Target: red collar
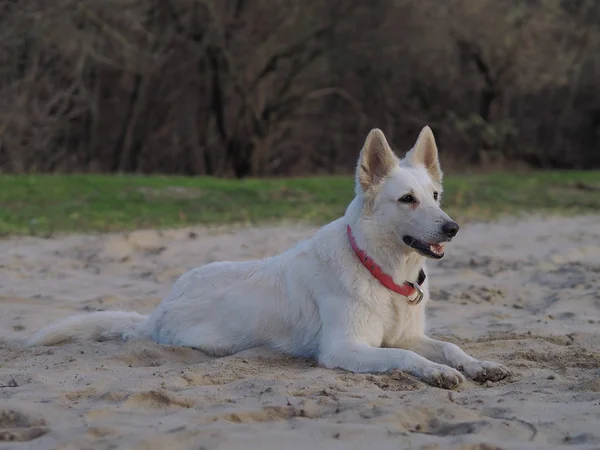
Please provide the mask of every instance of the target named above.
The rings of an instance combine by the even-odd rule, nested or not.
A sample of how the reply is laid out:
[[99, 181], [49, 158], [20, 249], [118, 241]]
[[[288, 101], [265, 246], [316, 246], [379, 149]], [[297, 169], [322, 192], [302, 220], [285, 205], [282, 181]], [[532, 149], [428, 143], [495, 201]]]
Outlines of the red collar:
[[[397, 293], [409, 299], [409, 303], [415, 305], [419, 303], [422, 299], [422, 293], [420, 286], [424, 281], [426, 276], [423, 270], [421, 269], [419, 274], [419, 278], [415, 284], [407, 281], [400, 285], [396, 284], [390, 275], [386, 274], [378, 264], [374, 262], [372, 258], [364, 251], [359, 248], [353, 235], [350, 225], [347, 225], [347, 234], [351, 245], [358, 258], [367, 270], [383, 285], [392, 291]], [[409, 298], [414, 295], [416, 291], [419, 295], [413, 299]]]

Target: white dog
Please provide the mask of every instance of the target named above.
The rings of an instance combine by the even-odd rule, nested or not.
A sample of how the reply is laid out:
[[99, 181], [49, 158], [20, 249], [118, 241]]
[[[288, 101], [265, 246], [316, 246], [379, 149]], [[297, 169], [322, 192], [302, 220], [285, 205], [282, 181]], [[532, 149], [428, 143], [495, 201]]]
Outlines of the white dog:
[[442, 177], [435, 140], [429, 127], [425, 126], [412, 150], [401, 160], [396, 157], [380, 129], [371, 130], [360, 155], [356, 172], [356, 195], [343, 217], [323, 227], [311, 238], [276, 256], [249, 262], [216, 262], [194, 269], [181, 276], [161, 304], [147, 317], [131, 312], [98, 312], [66, 318], [38, 332], [28, 344], [52, 345], [71, 339], [149, 338], [161, 344], [195, 347], [211, 355], [223, 356], [264, 345], [291, 355], [316, 358], [321, 366], [359, 372], [384, 372], [397, 368], [440, 388], [455, 388], [465, 379], [461, 372], [478, 381], [502, 379], [510, 373], [503, 365], [475, 359], [453, 344], [428, 338], [424, 333], [425, 307], [429, 298], [425, 264], [426, 258], [441, 259], [444, 254], [444, 244], [455, 236], [460, 227], [439, 207], [442, 191]]

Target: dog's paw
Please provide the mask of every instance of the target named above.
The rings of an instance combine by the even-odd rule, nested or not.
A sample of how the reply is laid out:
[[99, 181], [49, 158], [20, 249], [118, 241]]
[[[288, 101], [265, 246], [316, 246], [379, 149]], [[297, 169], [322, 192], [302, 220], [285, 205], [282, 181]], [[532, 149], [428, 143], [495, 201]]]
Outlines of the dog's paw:
[[424, 370], [422, 377], [422, 379], [431, 385], [445, 389], [453, 389], [459, 386], [465, 379], [463, 375], [458, 371], [448, 366], [439, 364], [436, 364]]
[[510, 370], [501, 364], [495, 362], [485, 361], [476, 361], [463, 366], [462, 371], [470, 378], [478, 382], [493, 381], [493, 382], [501, 380], [512, 374]]

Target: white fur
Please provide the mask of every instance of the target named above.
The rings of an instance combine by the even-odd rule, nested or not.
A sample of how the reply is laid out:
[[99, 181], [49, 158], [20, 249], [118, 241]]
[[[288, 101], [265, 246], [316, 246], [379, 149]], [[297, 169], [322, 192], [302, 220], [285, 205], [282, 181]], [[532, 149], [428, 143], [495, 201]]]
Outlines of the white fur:
[[31, 345], [37, 344], [52, 345], [58, 344], [67, 340], [96, 340], [100, 341], [113, 339], [122, 337], [124, 329], [129, 328], [133, 329], [135, 325], [145, 321], [147, 317], [134, 312], [108, 311], [91, 313], [67, 317], [56, 322], [41, 330], [29, 339], [28, 343]]
[[[311, 238], [276, 256], [249, 262], [216, 262], [191, 270], [180, 278], [160, 305], [146, 318], [135, 313], [101, 312], [67, 318], [42, 330], [30, 339], [29, 344], [49, 345], [72, 339], [149, 338], [161, 344], [195, 347], [211, 355], [229, 355], [252, 347], [264, 345], [291, 355], [316, 358], [322, 366], [360, 372], [383, 372], [398, 368], [437, 386], [452, 388], [464, 380], [460, 370], [470, 377], [480, 380], [503, 378], [510, 372], [500, 364], [475, 360], [455, 345], [426, 337], [424, 309], [429, 299], [428, 280], [424, 284], [425, 300], [417, 306], [410, 306], [404, 297], [387, 289], [366, 270], [354, 254], [346, 234], [346, 225], [350, 224], [358, 244], [399, 284], [407, 280], [415, 281], [421, 268], [425, 269], [425, 258], [403, 243], [402, 236], [407, 234], [428, 242], [440, 242], [447, 239], [440, 230], [441, 225], [450, 220], [433, 197], [434, 190], [441, 194], [441, 176], [435, 142], [427, 126], [405, 159], [401, 161], [391, 151], [381, 131], [375, 129], [369, 134], [358, 163], [356, 195], [343, 217], [323, 227]], [[398, 199], [410, 191], [419, 201], [414, 206], [401, 203]]]

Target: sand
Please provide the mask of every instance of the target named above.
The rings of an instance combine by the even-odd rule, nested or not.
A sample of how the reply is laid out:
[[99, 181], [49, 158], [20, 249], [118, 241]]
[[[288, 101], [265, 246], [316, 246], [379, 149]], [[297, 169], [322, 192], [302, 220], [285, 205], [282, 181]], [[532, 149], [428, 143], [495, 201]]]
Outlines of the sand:
[[149, 342], [94, 342], [28, 349], [21, 347], [24, 340], [49, 321], [75, 313], [105, 309], [151, 311], [178, 275], [191, 267], [219, 259], [245, 260], [275, 254], [314, 232], [311, 227], [293, 226], [213, 231], [200, 228], [160, 232], [148, 231], [106, 236], [69, 236], [50, 239], [18, 238], [0, 241], [0, 449], [312, 449], [475, 449], [600, 448], [600, 217], [536, 218], [464, 226], [443, 260], [429, 263], [432, 297], [429, 310], [429, 330], [432, 335], [455, 342], [476, 357], [501, 361], [515, 371], [511, 379], [483, 385], [469, 381], [457, 391], [440, 390], [399, 372], [375, 375], [321, 369], [312, 361], [287, 358], [260, 348], [223, 358], [212, 358], [192, 349], [165, 347]]

